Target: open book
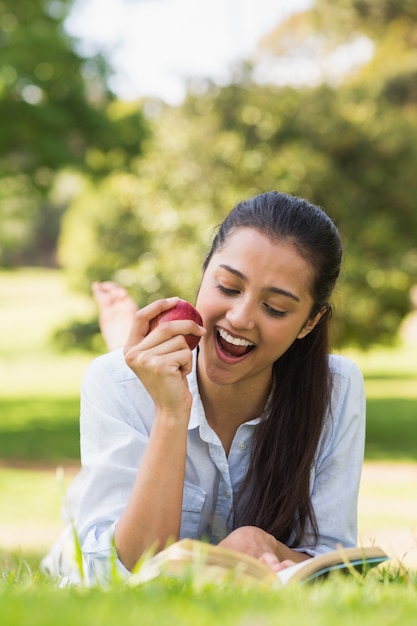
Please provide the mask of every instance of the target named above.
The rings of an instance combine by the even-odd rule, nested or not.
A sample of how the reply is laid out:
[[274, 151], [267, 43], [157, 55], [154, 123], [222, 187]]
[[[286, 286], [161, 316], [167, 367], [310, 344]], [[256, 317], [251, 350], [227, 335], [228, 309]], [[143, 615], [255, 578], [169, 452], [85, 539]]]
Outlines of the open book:
[[160, 576], [177, 577], [201, 577], [204, 581], [250, 580], [273, 585], [283, 586], [291, 582], [307, 582], [335, 570], [364, 572], [389, 558], [380, 547], [344, 548], [303, 561], [277, 573], [273, 572], [271, 568], [252, 557], [242, 553], [190, 539], [184, 539], [173, 544], [149, 559], [143, 558], [128, 581], [133, 585], [143, 583]]

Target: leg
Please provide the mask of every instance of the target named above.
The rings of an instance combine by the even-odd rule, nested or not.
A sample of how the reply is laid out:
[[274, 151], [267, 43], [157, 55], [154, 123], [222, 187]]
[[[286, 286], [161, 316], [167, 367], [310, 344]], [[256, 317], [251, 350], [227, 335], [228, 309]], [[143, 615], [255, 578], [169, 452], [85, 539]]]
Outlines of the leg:
[[99, 314], [99, 325], [104, 339], [109, 350], [113, 350], [122, 347], [125, 343], [128, 337], [133, 318], [137, 310], [137, 306], [124, 288], [112, 282], [95, 282], [92, 286], [93, 295], [98, 306]]

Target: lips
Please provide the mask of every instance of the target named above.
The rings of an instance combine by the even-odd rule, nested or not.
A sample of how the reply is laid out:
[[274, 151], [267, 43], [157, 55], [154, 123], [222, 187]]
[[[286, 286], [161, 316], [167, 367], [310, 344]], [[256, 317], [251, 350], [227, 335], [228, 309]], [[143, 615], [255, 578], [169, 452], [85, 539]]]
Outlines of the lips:
[[217, 344], [223, 354], [230, 357], [239, 358], [244, 356], [250, 352], [255, 348], [255, 344], [244, 338], [233, 336], [224, 329], [218, 328], [216, 337], [217, 339]]

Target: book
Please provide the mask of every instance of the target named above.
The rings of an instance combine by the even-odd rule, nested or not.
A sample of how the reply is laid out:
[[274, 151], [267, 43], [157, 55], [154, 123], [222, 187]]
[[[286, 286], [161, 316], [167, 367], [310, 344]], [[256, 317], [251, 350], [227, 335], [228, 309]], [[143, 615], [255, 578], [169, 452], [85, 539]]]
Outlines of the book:
[[191, 539], [184, 539], [172, 544], [167, 548], [150, 558], [143, 557], [129, 579], [130, 586], [140, 584], [161, 576], [178, 578], [183, 577], [198, 578], [207, 582], [236, 581], [255, 581], [259, 583], [281, 587], [291, 583], [304, 583], [327, 575], [333, 571], [366, 573], [367, 570], [387, 560], [389, 556], [378, 546], [343, 548], [302, 561], [276, 573], [272, 569], [255, 558], [243, 553]]

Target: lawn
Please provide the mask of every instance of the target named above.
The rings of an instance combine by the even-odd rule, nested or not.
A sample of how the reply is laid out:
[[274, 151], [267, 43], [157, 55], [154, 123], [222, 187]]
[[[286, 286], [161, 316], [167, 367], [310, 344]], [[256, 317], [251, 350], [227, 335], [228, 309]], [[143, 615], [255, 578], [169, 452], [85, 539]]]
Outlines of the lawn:
[[254, 589], [250, 590], [232, 586], [197, 588], [190, 583], [150, 584], [141, 588], [131, 589], [115, 585], [110, 591], [92, 590], [56, 590], [49, 584], [27, 579], [27, 575], [22, 574], [23, 581], [18, 584], [0, 583], [1, 605], [0, 612], [2, 623], [8, 626], [54, 626], [58, 623], [62, 626], [103, 626], [119, 623], [125, 626], [196, 626], [211, 626], [219, 622], [224, 626], [275, 626], [279, 624], [288, 624], [296, 626], [310, 626], [314, 624], [322, 626], [349, 626], [357, 621], [363, 626], [415, 626], [417, 592], [413, 582], [400, 578], [385, 582], [369, 577], [363, 585], [351, 579], [334, 578], [320, 584], [273, 592]]
[[417, 345], [402, 345], [395, 349], [388, 349], [378, 348], [364, 354], [347, 351], [347, 356], [351, 356], [359, 365], [364, 372], [367, 402], [367, 431], [366, 460], [417, 461]]
[[[64, 465], [66, 484], [71, 479], [78, 462], [78, 419], [79, 387], [83, 374], [94, 355], [82, 353], [60, 354], [51, 339], [55, 329], [75, 317], [87, 319], [95, 312], [90, 298], [70, 293], [61, 272], [40, 270], [0, 273], [0, 492], [0, 618], [2, 624], [48, 625], [54, 623], [105, 624], [120, 620], [125, 624], [211, 624], [219, 619], [225, 624], [266, 626], [284, 621], [296, 624], [347, 624], [359, 619], [364, 624], [415, 624], [417, 587], [414, 564], [403, 574], [396, 564], [388, 574], [371, 572], [363, 585], [354, 580], [330, 580], [325, 583], [276, 593], [232, 588], [194, 588], [191, 583], [154, 584], [134, 590], [116, 586], [111, 592], [58, 590], [48, 581], [43, 580], [38, 571], [38, 559], [60, 530], [60, 505], [65, 484], [55, 478], [55, 468]], [[348, 353], [357, 361], [365, 375], [368, 409], [366, 460], [360, 502], [360, 524], [366, 541], [389, 541], [401, 531], [417, 549], [417, 444], [417, 370], [416, 347], [402, 346], [394, 350], [378, 349], [365, 354]]]

